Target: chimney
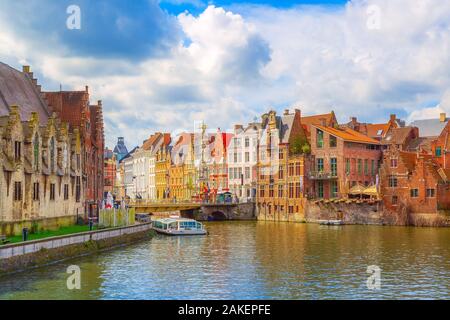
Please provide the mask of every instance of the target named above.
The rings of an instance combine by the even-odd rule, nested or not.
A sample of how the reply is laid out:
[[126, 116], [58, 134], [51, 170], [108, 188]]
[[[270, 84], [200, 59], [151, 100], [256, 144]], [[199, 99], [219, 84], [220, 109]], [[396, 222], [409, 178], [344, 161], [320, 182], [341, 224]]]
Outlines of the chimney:
[[357, 118], [356, 117], [352, 117], [350, 118], [351, 122], [352, 125], [356, 125], [357, 121]]
[[396, 120], [396, 114], [390, 114], [390, 121], [393, 122]]
[[86, 85], [85, 88], [85, 92], [88, 92], [89, 90], [89, 86]]
[[165, 133], [164, 136], [164, 145], [169, 145], [171, 141], [171, 137], [170, 133]]
[[30, 73], [31, 69], [30, 71], [30, 66], [26, 65], [25, 64], [22, 68], [23, 73], [28, 73], [26, 74]]
[[98, 100], [98, 105], [101, 109], [102, 105], [102, 100]]
[[440, 122], [445, 122], [446, 120], [446, 113], [440, 113], [440, 119], [439, 117]]
[[289, 115], [289, 109], [285, 109], [284, 111], [284, 115]]

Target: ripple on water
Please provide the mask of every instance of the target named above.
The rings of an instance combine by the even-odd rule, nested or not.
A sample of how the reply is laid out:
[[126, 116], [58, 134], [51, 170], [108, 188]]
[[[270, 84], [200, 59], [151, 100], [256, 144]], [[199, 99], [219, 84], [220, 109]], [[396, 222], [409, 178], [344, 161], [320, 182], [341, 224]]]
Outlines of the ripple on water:
[[[449, 299], [450, 285], [450, 229], [422, 229], [367, 226], [348, 226], [336, 228], [302, 224], [251, 222], [206, 223], [211, 235], [203, 237], [167, 237], [158, 235], [151, 240], [88, 257], [81, 258], [7, 277], [0, 278], [0, 299], [6, 299], [335, 299]], [[78, 264], [82, 271], [82, 290], [72, 291], [66, 289], [66, 269], [69, 264]], [[381, 290], [367, 290], [368, 265], [378, 265], [381, 269]]]

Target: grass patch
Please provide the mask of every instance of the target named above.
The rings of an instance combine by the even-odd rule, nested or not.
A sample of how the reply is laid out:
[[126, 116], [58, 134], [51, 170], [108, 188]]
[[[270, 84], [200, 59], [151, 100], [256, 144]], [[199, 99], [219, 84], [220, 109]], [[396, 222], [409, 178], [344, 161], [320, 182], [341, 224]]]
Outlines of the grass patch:
[[[59, 236], [77, 233], [89, 231], [89, 225], [74, 225], [72, 226], [61, 227], [57, 230], [50, 230], [40, 231], [36, 233], [28, 235], [28, 241], [42, 239], [50, 237]], [[6, 239], [11, 243], [15, 243], [22, 242], [22, 235], [17, 236], [9, 237]], [[97, 226], [93, 226], [93, 230], [97, 230]]]

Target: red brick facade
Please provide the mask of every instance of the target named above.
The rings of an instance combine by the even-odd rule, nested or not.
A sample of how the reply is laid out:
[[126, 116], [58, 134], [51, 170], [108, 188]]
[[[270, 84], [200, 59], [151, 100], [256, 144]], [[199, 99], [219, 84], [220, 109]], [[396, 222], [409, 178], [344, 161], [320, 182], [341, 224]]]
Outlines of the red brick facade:
[[389, 212], [401, 212], [403, 209], [410, 213], [435, 213], [440, 209], [445, 209], [449, 208], [450, 200], [449, 186], [443, 178], [445, 176], [433, 156], [422, 153], [414, 152], [400, 151], [395, 146], [384, 152], [383, 159], [383, 164], [381, 170], [381, 192], [385, 210]]
[[351, 187], [357, 184], [368, 186], [376, 183], [376, 177], [380, 163], [381, 157], [381, 146], [379, 142], [373, 139], [364, 136], [350, 129], [341, 129], [312, 125], [311, 136], [311, 150], [313, 156], [311, 166], [308, 171], [308, 177], [311, 181], [313, 188], [310, 197], [328, 199], [332, 198], [345, 197]]
[[103, 125], [102, 104], [99, 100], [97, 105], [90, 105], [88, 88], [87, 86], [85, 91], [71, 91], [45, 92], [44, 96], [47, 101], [51, 111], [57, 113], [58, 117], [63, 121], [69, 123], [70, 127], [79, 129], [81, 138], [82, 156], [81, 160], [83, 173], [83, 181], [85, 193], [85, 213], [94, 213], [103, 198], [104, 168], [104, 138]]

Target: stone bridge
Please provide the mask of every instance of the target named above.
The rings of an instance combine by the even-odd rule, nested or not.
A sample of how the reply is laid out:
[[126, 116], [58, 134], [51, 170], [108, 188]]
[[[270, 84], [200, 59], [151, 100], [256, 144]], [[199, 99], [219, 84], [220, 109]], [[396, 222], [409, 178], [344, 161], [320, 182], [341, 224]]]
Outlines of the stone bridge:
[[175, 203], [173, 202], [154, 202], [138, 201], [129, 204], [129, 206], [135, 208], [136, 213], [146, 213], [155, 214], [179, 211], [182, 217], [193, 218], [200, 220], [252, 220], [256, 219], [255, 212], [255, 204], [251, 202], [247, 203], [202, 203], [180, 202]]

